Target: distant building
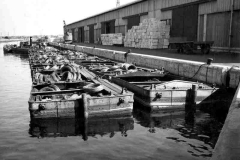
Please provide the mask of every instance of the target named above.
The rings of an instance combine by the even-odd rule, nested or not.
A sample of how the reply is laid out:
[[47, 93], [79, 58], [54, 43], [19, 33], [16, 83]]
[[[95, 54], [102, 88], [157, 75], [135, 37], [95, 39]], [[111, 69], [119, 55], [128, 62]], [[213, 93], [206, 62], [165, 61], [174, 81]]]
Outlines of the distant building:
[[137, 25], [147, 18], [158, 18], [162, 21], [165, 21], [171, 25], [171, 37], [185, 37], [190, 41], [214, 41], [213, 49], [222, 51], [231, 49], [233, 51], [240, 52], [240, 0], [138, 0], [133, 2], [87, 18], [67, 25], [64, 28], [64, 32], [68, 31], [72, 33], [73, 41], [75, 42], [90, 43], [97, 43], [97, 41], [100, 37], [100, 34], [111, 33], [121, 33], [125, 34], [130, 27]]

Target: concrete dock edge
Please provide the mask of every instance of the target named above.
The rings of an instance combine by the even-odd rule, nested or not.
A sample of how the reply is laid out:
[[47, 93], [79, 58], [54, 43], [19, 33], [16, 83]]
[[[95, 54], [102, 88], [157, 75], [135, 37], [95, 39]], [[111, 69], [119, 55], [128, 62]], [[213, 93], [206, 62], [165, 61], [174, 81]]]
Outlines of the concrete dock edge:
[[239, 85], [236, 92], [230, 107], [229, 110], [228, 114], [221, 132], [219, 136], [218, 140], [214, 149], [213, 155], [211, 159], [212, 160], [240, 160], [240, 85]]
[[128, 53], [127, 55], [123, 52], [119, 51], [103, 49], [99, 48], [80, 46], [81, 45], [60, 44], [51, 42], [50, 45], [55, 46], [60, 46], [67, 49], [78, 51], [82, 51], [82, 52], [102, 57], [121, 62], [126, 62], [135, 64], [142, 67], [147, 67], [155, 69], [161, 69], [162, 67], [167, 71], [173, 74], [184, 77], [194, 79], [200, 82], [219, 85], [233, 88], [237, 88], [239, 83], [240, 75], [240, 68], [234, 67], [230, 67], [222, 65], [217, 65], [213, 64], [209, 65], [208, 64], [194, 61], [184, 60], [156, 56], [137, 54], [139, 53]]

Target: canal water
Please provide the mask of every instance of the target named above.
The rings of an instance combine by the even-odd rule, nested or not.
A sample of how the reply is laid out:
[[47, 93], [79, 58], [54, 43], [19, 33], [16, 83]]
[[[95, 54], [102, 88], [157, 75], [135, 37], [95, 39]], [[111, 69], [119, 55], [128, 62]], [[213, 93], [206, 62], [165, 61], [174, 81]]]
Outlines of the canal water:
[[97, 159], [156, 159], [181, 160], [208, 159], [212, 154], [213, 149], [223, 124], [223, 120], [220, 121], [207, 113], [197, 110], [195, 116], [189, 119], [184, 112], [175, 114], [169, 113], [165, 114], [161, 113], [150, 113], [141, 109], [136, 109], [140, 106], [136, 104], [132, 115], [99, 119], [92, 118], [87, 121], [77, 120], [78, 119], [48, 120], [31, 121], [29, 116], [28, 105], [28, 100], [31, 87], [31, 81], [28, 57], [15, 54], [4, 54], [2, 48], [4, 44], [0, 44], [0, 114], [0, 159]]

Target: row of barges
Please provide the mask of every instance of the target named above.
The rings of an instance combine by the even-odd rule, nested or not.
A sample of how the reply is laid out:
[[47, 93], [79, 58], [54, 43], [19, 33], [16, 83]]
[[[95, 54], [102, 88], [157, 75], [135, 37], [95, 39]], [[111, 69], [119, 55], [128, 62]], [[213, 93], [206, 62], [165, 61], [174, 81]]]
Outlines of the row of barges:
[[[97, 116], [121, 114], [127, 112], [131, 112], [133, 107], [133, 93], [129, 91], [126, 91], [117, 85], [105, 79], [100, 78], [96, 75], [84, 67], [81, 63], [77, 64], [69, 58], [70, 51], [59, 51], [59, 50], [47, 47], [46, 49], [32, 48], [29, 53], [29, 62], [31, 70], [32, 84], [32, 88], [29, 101], [29, 109], [31, 117], [38, 118], [69, 117], [79, 117]], [[105, 60], [100, 60], [96, 57], [87, 56], [85, 53], [78, 53], [80, 57], [76, 59], [84, 63], [85, 62], [92, 61], [92, 63], [98, 62], [102, 62]]]
[[215, 86], [211, 86], [197, 82], [191, 81], [186, 81], [179, 77], [170, 74], [164, 71], [164, 69], [159, 70], [139, 67], [132, 64], [126, 63], [118, 62], [79, 52], [68, 50], [58, 49], [50, 47], [43, 48], [45, 49], [33, 48], [29, 51], [29, 62], [31, 70], [32, 82], [32, 88], [29, 101], [29, 109], [31, 117], [38, 118], [69, 117], [84, 116], [82, 117], [96, 116], [113, 115], [131, 112], [133, 108], [133, 104], [134, 100], [151, 110], [164, 110], [168, 111], [177, 110], [184, 110], [187, 103], [211, 103], [212, 101], [205, 101], [209, 96], [218, 90]]

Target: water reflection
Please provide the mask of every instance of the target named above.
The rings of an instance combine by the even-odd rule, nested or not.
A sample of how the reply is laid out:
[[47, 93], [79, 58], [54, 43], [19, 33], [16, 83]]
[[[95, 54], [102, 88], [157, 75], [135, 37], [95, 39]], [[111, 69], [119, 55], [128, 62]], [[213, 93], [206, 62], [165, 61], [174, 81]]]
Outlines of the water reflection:
[[[148, 128], [148, 133], [156, 134], [158, 129], [163, 130], [173, 129], [178, 131], [178, 135], [174, 136], [169, 135], [165, 139], [171, 140], [182, 145], [184, 144], [189, 146], [188, 153], [196, 157], [212, 157], [212, 150], [217, 140], [223, 124], [212, 117], [207, 113], [202, 112], [198, 110], [193, 114], [189, 114], [185, 111], [169, 112], [151, 112], [135, 108], [134, 113], [134, 117], [141, 126]], [[202, 141], [204, 143], [198, 143]]]
[[124, 116], [113, 117], [115, 118], [104, 117], [98, 118], [94, 117], [86, 119], [35, 119], [31, 119], [29, 131], [29, 134], [33, 137], [43, 138], [46, 137], [59, 137], [78, 136], [82, 136], [83, 141], [84, 140], [88, 140], [88, 136], [95, 137], [95, 139], [98, 134], [102, 137], [107, 137], [112, 138], [115, 134], [119, 132], [123, 137], [127, 137], [127, 131], [129, 130], [133, 130], [134, 126], [134, 122], [132, 117], [131, 116], [123, 115]]
[[[226, 113], [229, 105], [225, 107], [222, 102], [207, 106], [203, 104], [200, 108], [207, 113], [197, 110], [190, 121], [184, 111], [180, 112], [149, 112], [145, 110], [136, 108], [142, 108], [135, 103], [133, 114], [125, 116], [98, 118], [90, 118], [86, 121], [79, 119], [56, 119], [40, 120], [32, 119], [29, 123], [29, 113], [27, 103], [31, 86], [31, 79], [29, 65], [27, 57], [16, 54], [3, 54], [0, 46], [0, 66], [3, 70], [0, 70], [0, 107], [1, 111], [0, 124], [0, 159], [49, 159], [49, 154], [55, 159], [76, 159], [83, 156], [87, 159], [185, 159], [205, 159], [210, 156], [224, 121], [224, 116], [219, 119], [211, 116], [215, 114], [220, 116], [220, 112], [219, 108], [223, 108], [222, 112]], [[230, 95], [223, 91], [225, 98]], [[216, 99], [219, 96], [215, 95]]]
[[29, 59], [28, 55], [24, 54], [10, 53], [3, 52], [5, 57], [11, 56], [12, 57], [17, 57], [24, 61], [28, 61], [28, 57]]

